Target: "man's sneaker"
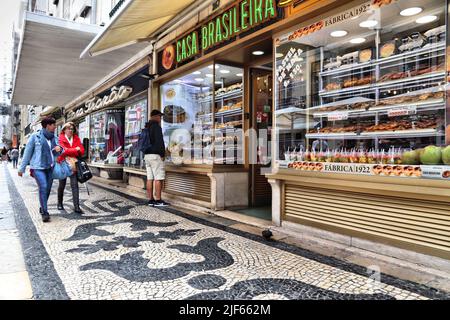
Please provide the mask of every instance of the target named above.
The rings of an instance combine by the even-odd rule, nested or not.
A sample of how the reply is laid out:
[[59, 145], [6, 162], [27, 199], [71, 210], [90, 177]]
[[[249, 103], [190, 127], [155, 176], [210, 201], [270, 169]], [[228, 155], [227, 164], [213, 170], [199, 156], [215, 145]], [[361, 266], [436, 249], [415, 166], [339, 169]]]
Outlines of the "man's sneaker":
[[153, 198], [152, 200], [149, 200], [147, 205], [151, 207], [154, 207], [156, 202]]
[[49, 214], [42, 214], [42, 221], [44, 222], [48, 222], [50, 221], [50, 217]]
[[154, 206], [155, 207], [163, 207], [171, 205], [163, 200], [156, 200]]

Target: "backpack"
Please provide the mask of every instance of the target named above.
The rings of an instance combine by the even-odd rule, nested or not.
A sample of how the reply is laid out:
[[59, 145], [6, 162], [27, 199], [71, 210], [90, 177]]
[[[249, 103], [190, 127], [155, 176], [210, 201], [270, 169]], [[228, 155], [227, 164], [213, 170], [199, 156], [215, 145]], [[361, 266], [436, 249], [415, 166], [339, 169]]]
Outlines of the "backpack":
[[84, 183], [92, 178], [93, 176], [87, 164], [84, 160], [79, 159], [77, 162], [77, 172], [76, 170], [77, 179], [80, 183]]
[[152, 146], [150, 136], [150, 130], [151, 129], [147, 128], [142, 129], [142, 130], [138, 140], [137, 146], [137, 150], [145, 154], [146, 152], [150, 150]]

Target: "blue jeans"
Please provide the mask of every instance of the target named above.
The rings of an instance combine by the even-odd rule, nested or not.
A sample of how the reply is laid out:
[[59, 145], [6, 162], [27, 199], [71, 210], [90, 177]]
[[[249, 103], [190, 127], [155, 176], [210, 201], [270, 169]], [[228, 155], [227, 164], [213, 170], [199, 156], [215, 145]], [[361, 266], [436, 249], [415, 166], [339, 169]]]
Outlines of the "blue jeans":
[[12, 158], [13, 166], [13, 168], [17, 168], [18, 160], [18, 158]]
[[38, 185], [39, 191], [39, 197], [40, 205], [44, 214], [48, 214], [48, 205], [47, 207], [48, 200], [51, 190], [53, 181], [52, 176], [52, 169], [47, 169], [43, 170], [34, 170], [33, 175]]

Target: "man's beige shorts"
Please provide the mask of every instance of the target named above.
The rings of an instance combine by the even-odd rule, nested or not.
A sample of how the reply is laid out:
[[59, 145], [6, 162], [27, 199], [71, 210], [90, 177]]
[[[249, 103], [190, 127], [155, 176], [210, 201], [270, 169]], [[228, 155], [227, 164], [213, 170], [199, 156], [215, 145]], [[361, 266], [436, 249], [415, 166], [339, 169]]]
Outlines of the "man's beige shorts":
[[147, 179], [150, 180], [164, 180], [165, 178], [165, 170], [164, 163], [160, 156], [161, 155], [153, 154], [146, 154], [144, 158], [146, 166], [147, 175]]

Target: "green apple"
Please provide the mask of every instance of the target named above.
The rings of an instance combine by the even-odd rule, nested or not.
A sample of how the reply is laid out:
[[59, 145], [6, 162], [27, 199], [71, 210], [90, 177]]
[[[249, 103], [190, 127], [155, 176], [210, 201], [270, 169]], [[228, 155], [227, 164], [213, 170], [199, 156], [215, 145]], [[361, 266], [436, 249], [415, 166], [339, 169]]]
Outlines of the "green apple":
[[420, 151], [418, 150], [413, 150], [411, 151], [407, 151], [402, 154], [402, 164], [413, 165], [421, 164], [420, 163]]
[[445, 147], [442, 150], [442, 160], [444, 164], [449, 165], [450, 165], [450, 145]]
[[429, 165], [436, 165], [441, 163], [442, 159], [442, 152], [440, 147], [435, 146], [431, 145], [433, 146], [428, 146], [424, 148], [423, 152], [421, 152], [420, 156], [420, 160], [422, 164]]

